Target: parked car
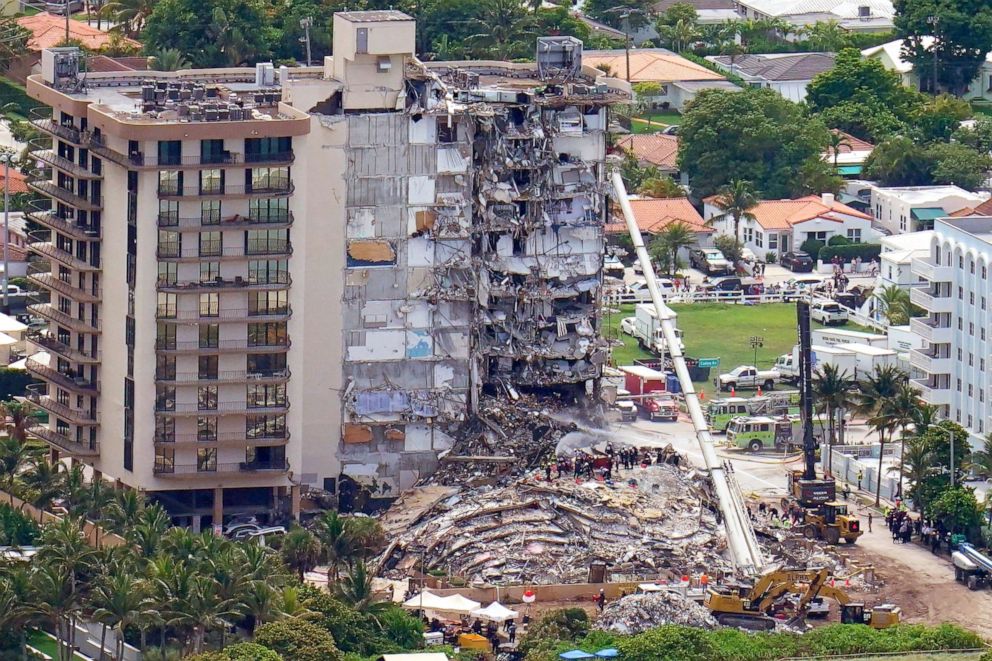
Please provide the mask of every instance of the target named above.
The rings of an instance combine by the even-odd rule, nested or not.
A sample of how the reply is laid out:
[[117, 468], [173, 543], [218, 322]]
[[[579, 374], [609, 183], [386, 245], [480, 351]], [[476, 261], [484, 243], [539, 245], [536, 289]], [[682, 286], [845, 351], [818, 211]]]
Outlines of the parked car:
[[794, 272], [812, 272], [814, 268], [814, 261], [809, 254], [803, 251], [791, 251], [785, 253], [781, 258], [780, 262], [782, 266]]
[[[651, 302], [651, 297], [648, 289], [646, 280], [638, 280], [631, 283], [627, 286], [627, 294], [634, 298], [635, 302]], [[662, 295], [667, 298], [676, 293], [674, 282], [670, 279], [666, 278], [657, 278], [656, 282]]]
[[612, 407], [619, 413], [620, 417], [623, 422], [632, 422], [636, 420], [638, 415], [638, 410], [631, 398], [631, 393], [624, 389], [617, 390], [617, 399]]
[[701, 290], [709, 292], [735, 292], [743, 290], [743, 283], [740, 277], [734, 276], [725, 276], [727, 277], [716, 278], [707, 283], [703, 283], [700, 287]]
[[70, 14], [82, 11], [84, 8], [84, 4], [83, 0], [69, 0], [61, 2], [45, 2], [45, 10], [50, 13], [60, 15], [65, 15], [67, 5]]
[[843, 325], [847, 323], [849, 318], [848, 311], [839, 304], [831, 301], [822, 301], [814, 303], [811, 309], [810, 316], [813, 321], [819, 322], [825, 325]]
[[636, 324], [636, 317], [627, 317], [622, 319], [620, 325], [620, 329], [622, 333], [627, 335], [634, 336], [635, 332]]
[[668, 126], [660, 131], [661, 134], [668, 135], [677, 136], [679, 133], [679, 125], [675, 124], [677, 125], [672, 125]]
[[604, 273], [618, 273], [622, 278], [625, 268], [620, 259], [613, 255], [606, 255], [604, 258], [604, 263], [603, 267]]
[[776, 370], [759, 370], [753, 366], [739, 366], [730, 372], [721, 374], [714, 380], [714, 384], [722, 391], [728, 391], [733, 389], [754, 388], [762, 387], [766, 390], [772, 390], [775, 384], [783, 380], [782, 374]]
[[724, 256], [721, 251], [714, 248], [694, 248], [690, 253], [690, 265], [710, 275], [719, 274], [732, 274], [734, 271], [734, 267]]

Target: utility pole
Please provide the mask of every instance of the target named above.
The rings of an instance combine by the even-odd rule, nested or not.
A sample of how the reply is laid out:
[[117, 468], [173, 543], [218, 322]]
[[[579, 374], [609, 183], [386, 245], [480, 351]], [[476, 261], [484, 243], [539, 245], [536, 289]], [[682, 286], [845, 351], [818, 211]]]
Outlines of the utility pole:
[[749, 338], [749, 342], [754, 352], [753, 364], [757, 369], [757, 365], [756, 354], [758, 348], [763, 347], [763, 343], [764, 339], [763, 336], [752, 336]]
[[304, 37], [300, 40], [305, 43], [306, 51], [306, 63], [309, 68], [311, 65], [311, 50], [310, 29], [313, 24], [313, 18], [308, 16], [299, 20], [299, 24], [304, 31]]
[[954, 459], [954, 431], [948, 428], [948, 432], [950, 440], [950, 486], [953, 488], [955, 484]]
[[70, 39], [70, 0], [64, 0], [65, 22], [65, 40], [67, 46]]
[[9, 189], [9, 184], [10, 180], [9, 173], [11, 154], [3, 154], [4, 166], [4, 218], [3, 241], [3, 263], [4, 269], [2, 283], [3, 281], [3, 310], [4, 314], [10, 314], [9, 295], [9, 213], [10, 208]]
[[631, 40], [629, 22], [630, 12], [628, 9], [622, 16], [624, 21], [625, 43], [626, 71], [626, 80], [629, 84], [631, 80], [630, 53], [630, 46]]

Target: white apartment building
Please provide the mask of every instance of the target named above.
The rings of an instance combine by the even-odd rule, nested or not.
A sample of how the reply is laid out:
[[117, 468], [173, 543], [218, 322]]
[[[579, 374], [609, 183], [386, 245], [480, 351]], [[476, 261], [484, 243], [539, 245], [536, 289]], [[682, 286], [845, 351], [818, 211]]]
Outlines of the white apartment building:
[[33, 341], [51, 360], [28, 360], [28, 369], [45, 384], [31, 398], [49, 413], [49, 424], [32, 430], [59, 455], [87, 463], [100, 475], [158, 498], [180, 524], [219, 525], [229, 514], [278, 510], [296, 514], [302, 487], [335, 492], [346, 509], [390, 499], [431, 472], [489, 386], [594, 393], [607, 350], [599, 329], [597, 298], [602, 279], [605, 134], [609, 104], [630, 99], [630, 86], [581, 63], [581, 42], [570, 38], [542, 39], [538, 63], [422, 63], [414, 57], [415, 21], [398, 10], [334, 14], [334, 54], [318, 67], [91, 73], [80, 76], [80, 53], [73, 48], [45, 51], [42, 74], [28, 78], [29, 94], [52, 108], [34, 122], [52, 141], [33, 155], [47, 166], [46, 177], [29, 185], [48, 199], [30, 217], [44, 229], [31, 237], [30, 250], [39, 258], [30, 277], [45, 293], [29, 309], [49, 324]]
[[935, 219], [948, 216], [960, 210], [975, 207], [990, 198], [988, 193], [974, 193], [953, 185], [940, 186], [881, 187], [870, 186], [870, 209], [875, 222], [892, 234], [897, 234], [932, 229]]
[[922, 339], [924, 348], [911, 350], [911, 366], [922, 373], [922, 377], [913, 379], [924, 400], [941, 408], [945, 417], [954, 420], [969, 429], [973, 447], [980, 447], [984, 436], [992, 430], [989, 369], [992, 358], [992, 316], [989, 311], [992, 300], [992, 283], [989, 279], [989, 271], [992, 266], [992, 216], [936, 219], [928, 254], [913, 261], [911, 270], [927, 284], [910, 290], [911, 301], [927, 311], [927, 317], [911, 319], [911, 331]]

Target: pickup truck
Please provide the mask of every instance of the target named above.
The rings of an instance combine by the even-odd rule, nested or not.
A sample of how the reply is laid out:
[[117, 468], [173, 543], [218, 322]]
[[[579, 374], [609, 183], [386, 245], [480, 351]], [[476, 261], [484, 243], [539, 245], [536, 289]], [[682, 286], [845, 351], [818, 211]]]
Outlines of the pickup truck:
[[723, 391], [740, 388], [762, 388], [766, 390], [772, 390], [775, 384], [783, 380], [780, 372], [776, 370], [759, 370], [754, 366], [740, 366], [728, 373], [720, 374], [714, 381], [714, 385]]
[[813, 304], [810, 314], [811, 319], [820, 323], [826, 326], [833, 325], [843, 325], [847, 323], [849, 318], [848, 311], [839, 304], [831, 301], [818, 301]]
[[674, 422], [677, 421], [679, 409], [677, 404], [671, 397], [663, 396], [656, 396], [654, 397], [646, 397], [641, 400], [641, 407], [644, 414], [650, 420], [660, 419]]

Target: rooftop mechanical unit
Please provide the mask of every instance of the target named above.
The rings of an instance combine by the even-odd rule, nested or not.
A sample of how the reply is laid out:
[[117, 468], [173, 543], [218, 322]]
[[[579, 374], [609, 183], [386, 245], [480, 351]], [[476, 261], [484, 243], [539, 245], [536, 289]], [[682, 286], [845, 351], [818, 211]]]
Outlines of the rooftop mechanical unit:
[[539, 77], [543, 80], [552, 80], [561, 82], [570, 80], [578, 76], [581, 70], [583, 42], [572, 36], [553, 36], [551, 37], [538, 37], [537, 42], [536, 57]]

